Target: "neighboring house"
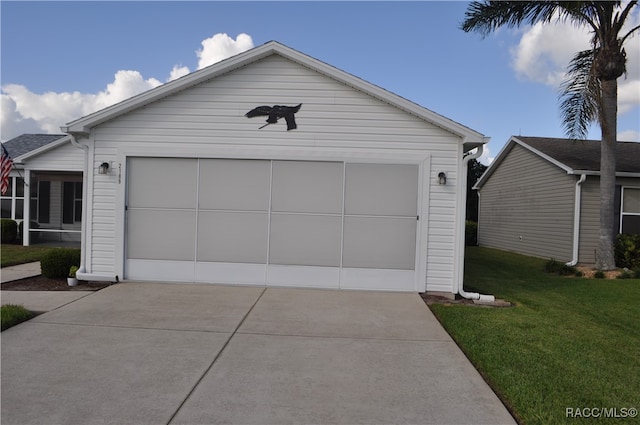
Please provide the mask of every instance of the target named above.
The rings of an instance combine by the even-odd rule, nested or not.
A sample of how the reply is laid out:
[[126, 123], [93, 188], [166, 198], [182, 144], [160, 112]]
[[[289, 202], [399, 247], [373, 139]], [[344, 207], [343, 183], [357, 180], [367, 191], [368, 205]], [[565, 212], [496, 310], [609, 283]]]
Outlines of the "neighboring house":
[[[119, 279], [386, 290], [458, 292], [462, 280], [466, 170], [465, 153], [488, 142], [483, 135], [376, 86], [276, 42], [270, 42], [67, 124], [61, 129], [86, 148], [84, 227], [80, 279], [113, 280]], [[245, 114], [258, 106], [302, 106], [294, 116], [297, 128], [288, 132], [285, 119], [262, 128], [267, 117], [247, 118]]]
[[[478, 239], [479, 245], [572, 263], [594, 264], [599, 237], [600, 197], [599, 180], [600, 158], [600, 141], [574, 141], [565, 139], [513, 136], [474, 186], [479, 192], [479, 218]], [[640, 233], [640, 143], [617, 142], [616, 203], [615, 222], [610, 224], [620, 233]]]
[[82, 202], [82, 173], [84, 166], [84, 155], [81, 149], [71, 146], [71, 139], [68, 135], [24, 134], [3, 143], [14, 163], [14, 167], [10, 174], [9, 189], [1, 198], [2, 218], [12, 218], [20, 224], [20, 229], [25, 229], [20, 236], [24, 245], [43, 242], [81, 242]]

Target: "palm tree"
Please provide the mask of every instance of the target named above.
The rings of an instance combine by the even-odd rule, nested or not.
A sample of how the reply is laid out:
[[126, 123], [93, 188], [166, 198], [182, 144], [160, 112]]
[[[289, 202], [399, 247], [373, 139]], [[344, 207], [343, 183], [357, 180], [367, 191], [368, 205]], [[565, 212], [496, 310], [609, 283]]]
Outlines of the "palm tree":
[[567, 136], [573, 139], [585, 139], [590, 124], [597, 122], [601, 128], [600, 209], [600, 234], [596, 258], [596, 268], [603, 270], [615, 269], [614, 248], [614, 239], [616, 232], [614, 226], [617, 129], [617, 79], [626, 72], [626, 56], [623, 44], [640, 26], [634, 27], [623, 35], [622, 28], [631, 11], [637, 4], [637, 0], [631, 0], [623, 6], [621, 1], [473, 1], [468, 7], [461, 28], [466, 32], [474, 31], [480, 33], [483, 37], [502, 26], [515, 27], [525, 24], [548, 23], [552, 21], [566, 22], [589, 29], [593, 35], [591, 49], [577, 53], [568, 66], [567, 78], [561, 87], [560, 108], [564, 128]]

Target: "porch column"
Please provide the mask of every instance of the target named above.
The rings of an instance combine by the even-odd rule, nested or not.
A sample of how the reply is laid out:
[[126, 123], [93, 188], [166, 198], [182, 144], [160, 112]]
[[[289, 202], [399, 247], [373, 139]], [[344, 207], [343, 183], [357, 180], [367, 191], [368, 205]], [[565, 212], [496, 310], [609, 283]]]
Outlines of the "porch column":
[[23, 223], [23, 246], [29, 246], [30, 237], [30, 206], [31, 186], [31, 173], [29, 169], [24, 169], [24, 190]]

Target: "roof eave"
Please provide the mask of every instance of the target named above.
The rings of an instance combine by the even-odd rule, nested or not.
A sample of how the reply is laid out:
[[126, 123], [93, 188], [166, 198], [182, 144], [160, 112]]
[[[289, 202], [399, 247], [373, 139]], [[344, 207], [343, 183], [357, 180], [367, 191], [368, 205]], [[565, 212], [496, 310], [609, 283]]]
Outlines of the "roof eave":
[[31, 151], [25, 153], [21, 155], [14, 158], [14, 164], [18, 163], [23, 164], [28, 160], [43, 153], [55, 148], [61, 145], [70, 141], [69, 136], [62, 136], [62, 137]]

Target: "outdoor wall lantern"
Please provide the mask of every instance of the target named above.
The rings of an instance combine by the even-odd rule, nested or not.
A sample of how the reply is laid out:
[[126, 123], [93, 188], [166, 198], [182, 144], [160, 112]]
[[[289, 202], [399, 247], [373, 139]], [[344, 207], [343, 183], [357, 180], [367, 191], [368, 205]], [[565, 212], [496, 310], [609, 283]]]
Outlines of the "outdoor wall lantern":
[[107, 162], [103, 162], [98, 168], [98, 174], [104, 175], [108, 174], [109, 167], [109, 163]]
[[442, 172], [438, 173], [438, 183], [441, 185], [445, 185], [447, 180], [446, 174], [445, 172]]

